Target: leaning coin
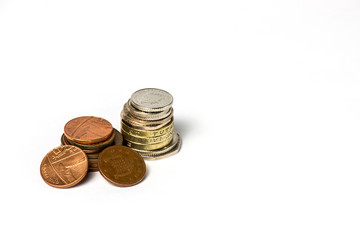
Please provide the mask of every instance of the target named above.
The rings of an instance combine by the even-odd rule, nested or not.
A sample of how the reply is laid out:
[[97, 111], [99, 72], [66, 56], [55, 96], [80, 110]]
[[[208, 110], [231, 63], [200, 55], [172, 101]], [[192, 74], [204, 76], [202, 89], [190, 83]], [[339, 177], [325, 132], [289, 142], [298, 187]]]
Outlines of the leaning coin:
[[123, 137], [121, 133], [116, 129], [114, 129], [115, 133], [115, 136], [114, 145], [123, 145]]
[[155, 150], [142, 150], [134, 149], [143, 156], [148, 155], [157, 155], [165, 153], [169, 151], [175, 147], [178, 143], [180, 140], [181, 142], [180, 135], [174, 131], [172, 140], [169, 144], [162, 148]]
[[137, 91], [132, 94], [131, 99], [131, 104], [137, 108], [138, 109], [145, 112], [156, 112], [165, 111], [170, 108], [173, 102], [173, 98], [171, 94], [163, 90], [154, 88], [145, 88], [147, 89], [142, 89]]
[[79, 183], [85, 176], [87, 172], [88, 168], [88, 163], [86, 154], [79, 148], [74, 146], [65, 145], [56, 148], [46, 154], [41, 164], [40, 169], [41, 176], [45, 182], [49, 185], [53, 187], [60, 188], [66, 188], [71, 187]]
[[134, 185], [140, 182], [145, 177], [146, 167], [144, 160], [138, 153], [130, 148], [123, 146], [112, 146], [103, 150], [100, 155], [99, 158], [98, 168], [103, 177], [110, 182], [118, 186], [126, 187]]
[[64, 133], [67, 138], [72, 141], [82, 144], [91, 144], [101, 142], [107, 140], [111, 136], [113, 132], [113, 128], [110, 122], [102, 118], [90, 116], [83, 117], [79, 117], [71, 120], [65, 125], [64, 129]]

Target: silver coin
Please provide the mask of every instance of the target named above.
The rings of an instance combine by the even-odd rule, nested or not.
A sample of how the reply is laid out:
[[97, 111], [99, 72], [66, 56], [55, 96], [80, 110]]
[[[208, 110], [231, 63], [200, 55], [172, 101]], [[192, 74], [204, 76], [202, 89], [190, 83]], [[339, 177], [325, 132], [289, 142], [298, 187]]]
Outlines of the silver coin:
[[158, 112], [165, 111], [171, 107], [173, 102], [173, 98], [171, 94], [163, 90], [154, 88], [145, 88], [147, 89], [142, 89], [137, 91], [132, 94], [131, 99], [131, 103], [133, 106], [141, 111], [148, 112]]
[[126, 108], [128, 112], [128, 113], [137, 118], [142, 120], [149, 121], [160, 120], [165, 118], [172, 114], [173, 114], [173, 109], [172, 107], [168, 110], [163, 111], [159, 112], [144, 112], [137, 109], [131, 104], [131, 100], [129, 98], [129, 100], [124, 106], [124, 108]]
[[165, 149], [159, 153], [154, 153], [155, 152], [160, 150], [152, 151], [153, 153], [148, 153], [140, 152], [138, 151], [141, 156], [146, 160], [157, 160], [172, 156], [179, 152], [181, 147], [181, 142], [182, 144], [181, 138], [179, 134], [176, 134], [177, 136], [176, 140], [175, 145], [172, 145], [172, 143], [168, 144], [173, 146]]

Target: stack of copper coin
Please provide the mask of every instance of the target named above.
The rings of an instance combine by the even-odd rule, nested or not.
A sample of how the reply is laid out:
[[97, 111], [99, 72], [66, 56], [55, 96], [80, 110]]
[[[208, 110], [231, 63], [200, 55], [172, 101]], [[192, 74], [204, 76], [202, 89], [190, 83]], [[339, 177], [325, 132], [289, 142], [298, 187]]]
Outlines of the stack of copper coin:
[[124, 143], [138, 152], [144, 159], [153, 160], [170, 156], [178, 152], [181, 146], [181, 139], [179, 134], [174, 131], [174, 121], [172, 104], [173, 102], [173, 97], [167, 92], [160, 89], [149, 88], [136, 91], [131, 97], [125, 105], [121, 113], [121, 132], [124, 138]]
[[64, 129], [64, 133], [61, 138], [62, 145], [72, 145], [77, 147], [81, 149], [87, 155], [88, 163], [88, 171], [98, 171], [98, 161], [100, 152], [107, 147], [113, 145], [122, 145], [123, 141], [122, 134], [121, 136], [120, 132], [113, 128], [110, 122], [102, 118], [89, 116], [79, 117], [71, 120], [65, 125]]

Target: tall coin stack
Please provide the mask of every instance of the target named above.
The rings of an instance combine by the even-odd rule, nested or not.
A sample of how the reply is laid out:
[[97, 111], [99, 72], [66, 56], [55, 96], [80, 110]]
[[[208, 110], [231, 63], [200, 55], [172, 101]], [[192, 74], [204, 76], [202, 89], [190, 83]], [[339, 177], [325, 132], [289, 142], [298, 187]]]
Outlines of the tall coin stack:
[[125, 104], [121, 113], [121, 132], [123, 136], [125, 145], [129, 146], [135, 150], [145, 159], [152, 160], [164, 158], [175, 154], [180, 150], [181, 144], [181, 139], [179, 134], [174, 131], [174, 121], [172, 103], [173, 103], [173, 99], [172, 95], [162, 89], [148, 88], [139, 90], [132, 94], [131, 98]]
[[61, 138], [61, 145], [71, 145], [79, 147], [82, 151], [86, 153], [88, 161], [88, 171], [98, 171], [98, 160], [100, 152], [104, 149], [110, 146], [115, 145], [123, 145], [123, 138], [120, 133], [120, 132], [113, 128], [110, 122], [102, 118], [90, 116], [86, 116], [84, 117], [79, 117], [71, 120], [65, 125], [64, 129], [64, 133]]

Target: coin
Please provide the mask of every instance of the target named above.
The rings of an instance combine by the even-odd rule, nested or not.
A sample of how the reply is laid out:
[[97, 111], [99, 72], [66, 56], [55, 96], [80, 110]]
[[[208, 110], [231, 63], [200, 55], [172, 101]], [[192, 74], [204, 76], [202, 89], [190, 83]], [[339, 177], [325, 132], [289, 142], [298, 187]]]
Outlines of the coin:
[[143, 130], [135, 129], [132, 127], [128, 125], [123, 121], [121, 121], [121, 127], [122, 131], [124, 131], [130, 134], [131, 135], [141, 137], [155, 137], [164, 135], [172, 131], [173, 129], [174, 123], [173, 121], [169, 123], [165, 126], [164, 127], [157, 130]]
[[129, 114], [125, 107], [121, 113], [121, 116], [123, 120], [124, 121], [129, 125], [135, 128], [145, 130], [157, 130], [165, 126], [170, 122], [174, 120], [173, 119], [172, 115], [164, 119], [153, 121], [145, 121], [135, 118]]
[[[169, 144], [172, 140], [172, 137], [170, 137], [169, 138], [162, 142], [154, 144], [142, 144], [136, 143], [129, 141], [125, 138], [124, 142], [127, 146], [135, 149], [144, 150], [156, 150], [164, 147]], [[172, 134], [170, 135], [172, 136]]]
[[177, 136], [175, 141], [173, 141], [167, 146], [161, 149], [153, 151], [145, 152], [140, 152], [138, 151], [141, 156], [146, 160], [157, 160], [169, 157], [179, 152], [181, 147], [181, 140], [180, 135], [177, 134], [173, 137]]
[[69, 139], [67, 139], [67, 143], [68, 142], [72, 145], [78, 146], [79, 147], [84, 150], [101, 150], [110, 145], [113, 144], [115, 137], [115, 131], [113, 131], [113, 132], [109, 139], [106, 140], [102, 142], [91, 144], [86, 145], [84, 144], [74, 142]]
[[53, 187], [60, 188], [68, 188], [73, 186], [79, 183], [85, 176], [87, 172], [88, 168], [88, 163], [86, 154], [79, 148], [75, 146], [64, 145], [56, 148], [47, 153], [43, 159], [41, 164], [40, 169], [41, 176], [45, 182], [49, 185]]
[[101, 142], [109, 138], [113, 132], [113, 128], [110, 122], [102, 118], [90, 116], [86, 116], [84, 117], [79, 117], [71, 120], [65, 125], [64, 129], [64, 133], [67, 138], [72, 141], [82, 144], [89, 144]]
[[114, 145], [123, 145], [123, 137], [122, 135], [118, 130], [114, 129], [115, 133], [115, 136]]
[[148, 112], [156, 112], [165, 111], [170, 108], [173, 102], [173, 98], [172, 95], [165, 91], [160, 89], [152, 88], [145, 88], [147, 89], [142, 89], [137, 91], [132, 94], [131, 99], [131, 104], [135, 107], [141, 111]]
[[115, 185], [125, 187], [134, 185], [138, 183], [145, 177], [146, 167], [144, 160], [138, 153], [130, 148], [123, 146], [112, 146], [105, 149], [100, 153], [98, 167], [101, 174], [104, 178]]
[[122, 130], [122, 133], [126, 140], [134, 143], [143, 144], [154, 144], [161, 143], [167, 140], [173, 136], [172, 132], [170, 132], [164, 135], [153, 137], [142, 137], [134, 136], [129, 133], [125, 132], [127, 131]]
[[137, 109], [131, 104], [131, 100], [129, 100], [124, 106], [124, 108], [126, 108], [128, 112], [136, 118], [147, 121], [158, 120], [164, 119], [165, 118], [173, 114], [173, 108], [171, 108], [168, 110], [163, 111], [159, 112], [155, 112], [151, 113], [141, 111]]

